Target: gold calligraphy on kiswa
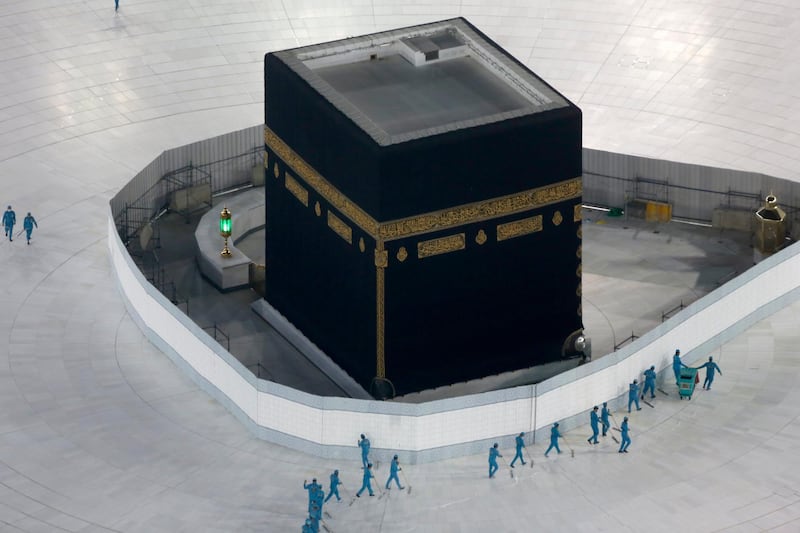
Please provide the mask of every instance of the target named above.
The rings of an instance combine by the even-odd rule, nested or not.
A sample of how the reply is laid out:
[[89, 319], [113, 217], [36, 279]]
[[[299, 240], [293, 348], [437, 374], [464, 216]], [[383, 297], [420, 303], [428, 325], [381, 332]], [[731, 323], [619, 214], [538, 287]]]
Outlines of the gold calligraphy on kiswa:
[[417, 243], [417, 254], [420, 259], [464, 249], [466, 240], [464, 232], [459, 234], [423, 241]]
[[294, 172], [342, 214], [351, 220], [371, 236], [376, 237], [378, 230], [378, 222], [373, 219], [365, 212], [320, 175], [304, 160], [298, 155], [276, 134], [269, 128], [265, 126], [265, 142]]
[[497, 225], [497, 240], [501, 241], [530, 234], [541, 231], [543, 227], [542, 218], [541, 214], [536, 216]]
[[412, 235], [454, 227], [525, 211], [579, 196], [582, 192], [582, 181], [578, 178], [508, 196], [416, 216], [380, 224], [380, 237], [386, 240], [391, 240]]
[[285, 188], [291, 192], [303, 205], [307, 207], [308, 205], [309, 194], [307, 190], [303, 187], [287, 172], [285, 175]]
[[331, 229], [344, 240], [350, 244], [352, 244], [352, 228], [330, 211], [327, 211], [327, 226]]
[[582, 193], [582, 181], [579, 177], [513, 194], [386, 222], [378, 222], [324, 178], [309, 164], [289, 147], [275, 132], [265, 126], [265, 143], [292, 171], [338, 211], [375, 240], [387, 241], [456, 227], [522, 212], [580, 197]]

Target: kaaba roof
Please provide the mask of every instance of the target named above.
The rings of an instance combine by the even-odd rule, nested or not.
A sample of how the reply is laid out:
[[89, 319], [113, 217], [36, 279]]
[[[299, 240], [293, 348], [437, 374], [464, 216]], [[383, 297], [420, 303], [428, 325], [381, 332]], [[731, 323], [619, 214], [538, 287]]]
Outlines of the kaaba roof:
[[459, 18], [277, 52], [273, 54], [382, 146], [437, 134], [501, 121], [570, 105], [566, 99], [462, 18]]

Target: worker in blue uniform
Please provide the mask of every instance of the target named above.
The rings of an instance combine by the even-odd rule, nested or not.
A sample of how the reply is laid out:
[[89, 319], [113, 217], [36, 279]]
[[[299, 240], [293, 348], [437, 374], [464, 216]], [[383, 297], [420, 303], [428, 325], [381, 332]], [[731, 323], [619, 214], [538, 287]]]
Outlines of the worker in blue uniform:
[[38, 229], [38, 224], [35, 219], [29, 211], [26, 216], [23, 220], [23, 228], [26, 233], [27, 244], [30, 245], [30, 240], [31, 236], [34, 226]]
[[8, 205], [7, 210], [3, 214], [2, 221], [5, 231], [5, 235], [10, 239], [8, 240], [13, 241], [13, 227], [16, 222], [16, 216], [13, 210], [11, 205]]
[[589, 437], [588, 442], [591, 444], [598, 444], [599, 427], [598, 406], [594, 406], [590, 414], [590, 425], [593, 433], [591, 437]]
[[513, 460], [511, 462], [509, 467], [514, 468], [515, 462], [519, 459], [522, 465], [527, 464], [524, 460], [522, 451], [525, 446], [523, 438], [524, 436], [524, 432], [521, 432], [515, 439], [516, 449], [516, 453]]
[[403, 490], [404, 488], [400, 483], [398, 476], [398, 472], [403, 469], [399, 465], [398, 455], [394, 455], [394, 456], [390, 465], [390, 474], [385, 485], [386, 490], [390, 490], [390, 481], [395, 480], [396, 484], [400, 490]]
[[655, 370], [655, 366], [651, 366], [649, 369], [644, 372], [645, 380], [645, 384], [642, 393], [642, 398], [647, 395], [648, 390], [650, 393], [650, 399], [655, 398], [655, 393], [654, 395], [656, 379], [657, 375]]
[[498, 443], [494, 443], [494, 445], [490, 448], [488, 461], [489, 463], [489, 478], [492, 478], [498, 469], [497, 457], [503, 457], [499, 452], [498, 447]]
[[601, 412], [602, 436], [606, 436], [607, 432], [610, 427], [610, 423], [609, 419], [610, 411], [607, 406], [607, 402], [603, 402], [603, 406]]
[[561, 451], [558, 445], [558, 440], [561, 436], [558, 429], [559, 424], [557, 422], [552, 425], [551, 431], [550, 444], [545, 453], [546, 458], [551, 450], [551, 449], [555, 448], [560, 455]]
[[627, 453], [627, 449], [631, 442], [629, 434], [628, 418], [629, 417], [625, 416], [621, 425], [621, 434], [622, 438], [619, 453]]
[[367, 466], [369, 463], [369, 459], [368, 457], [370, 449], [370, 441], [366, 438], [364, 434], [361, 434], [361, 438], [358, 442], [358, 446], [361, 448], [361, 452], [363, 468], [366, 470]]
[[319, 510], [320, 519], [321, 518], [325, 495], [324, 491], [319, 483], [313, 494], [312, 510], [316, 506]]
[[681, 361], [680, 354], [680, 350], [677, 348], [673, 357], [673, 361], [672, 365], [675, 376], [676, 381], [676, 385], [678, 385], [680, 378], [680, 371], [682, 367], [689, 368]]
[[715, 376], [715, 372], [718, 371], [722, 375], [721, 369], [719, 367], [713, 360], [713, 357], [709, 356], [708, 361], [700, 367], [700, 369], [705, 368], [706, 370], [706, 377], [703, 385], [703, 389], [710, 390], [712, 384]]
[[327, 496], [323, 502], [327, 502], [332, 496], [336, 496], [337, 501], [341, 501], [338, 490], [338, 486], [342, 484], [339, 478], [339, 473], [338, 469], [331, 474], [330, 479], [330, 485], [329, 492]]
[[304, 480], [303, 488], [308, 491], [309, 503], [308, 507], [310, 513], [312, 506], [313, 502], [315, 501], [316, 495], [315, 493], [317, 489], [321, 489], [321, 486], [317, 482], [316, 478], [313, 478], [311, 484], [307, 483], [307, 480]]
[[312, 503], [312, 507], [310, 513], [312, 520], [318, 523], [322, 518], [322, 507], [317, 503], [319, 502], [315, 501]]
[[359, 497], [364, 490], [368, 490], [370, 496], [375, 496], [371, 487], [371, 479], [374, 478], [372, 471], [372, 464], [368, 463], [364, 469], [362, 486], [358, 492], [357, 492], [356, 496]]
[[631, 406], [635, 403], [637, 411], [641, 409], [639, 403], [639, 388], [638, 383], [635, 378], [629, 386], [629, 391], [628, 412], [631, 413]]
[[310, 516], [312, 524], [312, 529], [315, 533], [319, 533], [319, 525], [322, 518], [322, 513], [320, 507], [314, 504], [310, 512]]

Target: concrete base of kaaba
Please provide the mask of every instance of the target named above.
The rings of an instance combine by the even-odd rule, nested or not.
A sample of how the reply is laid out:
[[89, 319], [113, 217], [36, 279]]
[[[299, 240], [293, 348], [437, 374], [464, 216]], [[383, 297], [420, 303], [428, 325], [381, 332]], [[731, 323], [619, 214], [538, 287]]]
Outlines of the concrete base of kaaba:
[[[580, 364], [580, 358], [572, 358], [540, 365], [533, 367], [426, 390], [397, 397], [396, 400], [407, 403], [418, 403], [495, 390], [526, 384], [537, 383], [576, 367]], [[329, 357], [295, 327], [278, 311], [262, 298], [251, 304], [251, 309], [275, 329], [282, 336], [349, 395], [354, 398], [371, 399], [371, 396]]]
[[580, 358], [572, 358], [543, 364], [532, 367], [454, 384], [402, 395], [394, 398], [398, 401], [406, 403], [418, 403], [462, 396], [496, 390], [510, 388], [522, 385], [538, 383], [576, 367], [580, 364]]
[[251, 303], [251, 309], [269, 324], [293, 346], [352, 398], [365, 399], [372, 399], [369, 393], [342, 369], [279, 312], [263, 298]]

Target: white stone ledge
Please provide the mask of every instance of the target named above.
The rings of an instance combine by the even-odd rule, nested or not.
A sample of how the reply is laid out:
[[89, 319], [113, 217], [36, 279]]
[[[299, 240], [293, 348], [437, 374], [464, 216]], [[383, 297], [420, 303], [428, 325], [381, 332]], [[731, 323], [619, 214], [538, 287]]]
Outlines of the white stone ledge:
[[[235, 243], [249, 232], [265, 227], [264, 188], [255, 188], [230, 196], [223, 203], [218, 204], [202, 217], [195, 231], [197, 259], [201, 273], [220, 290], [225, 291], [246, 287], [249, 283], [249, 266], [252, 261], [236, 247]], [[226, 206], [232, 213], [232, 233], [227, 245], [231, 253], [231, 257], [222, 257], [220, 253], [223, 247], [224, 241], [219, 232], [219, 222], [220, 206]]]

